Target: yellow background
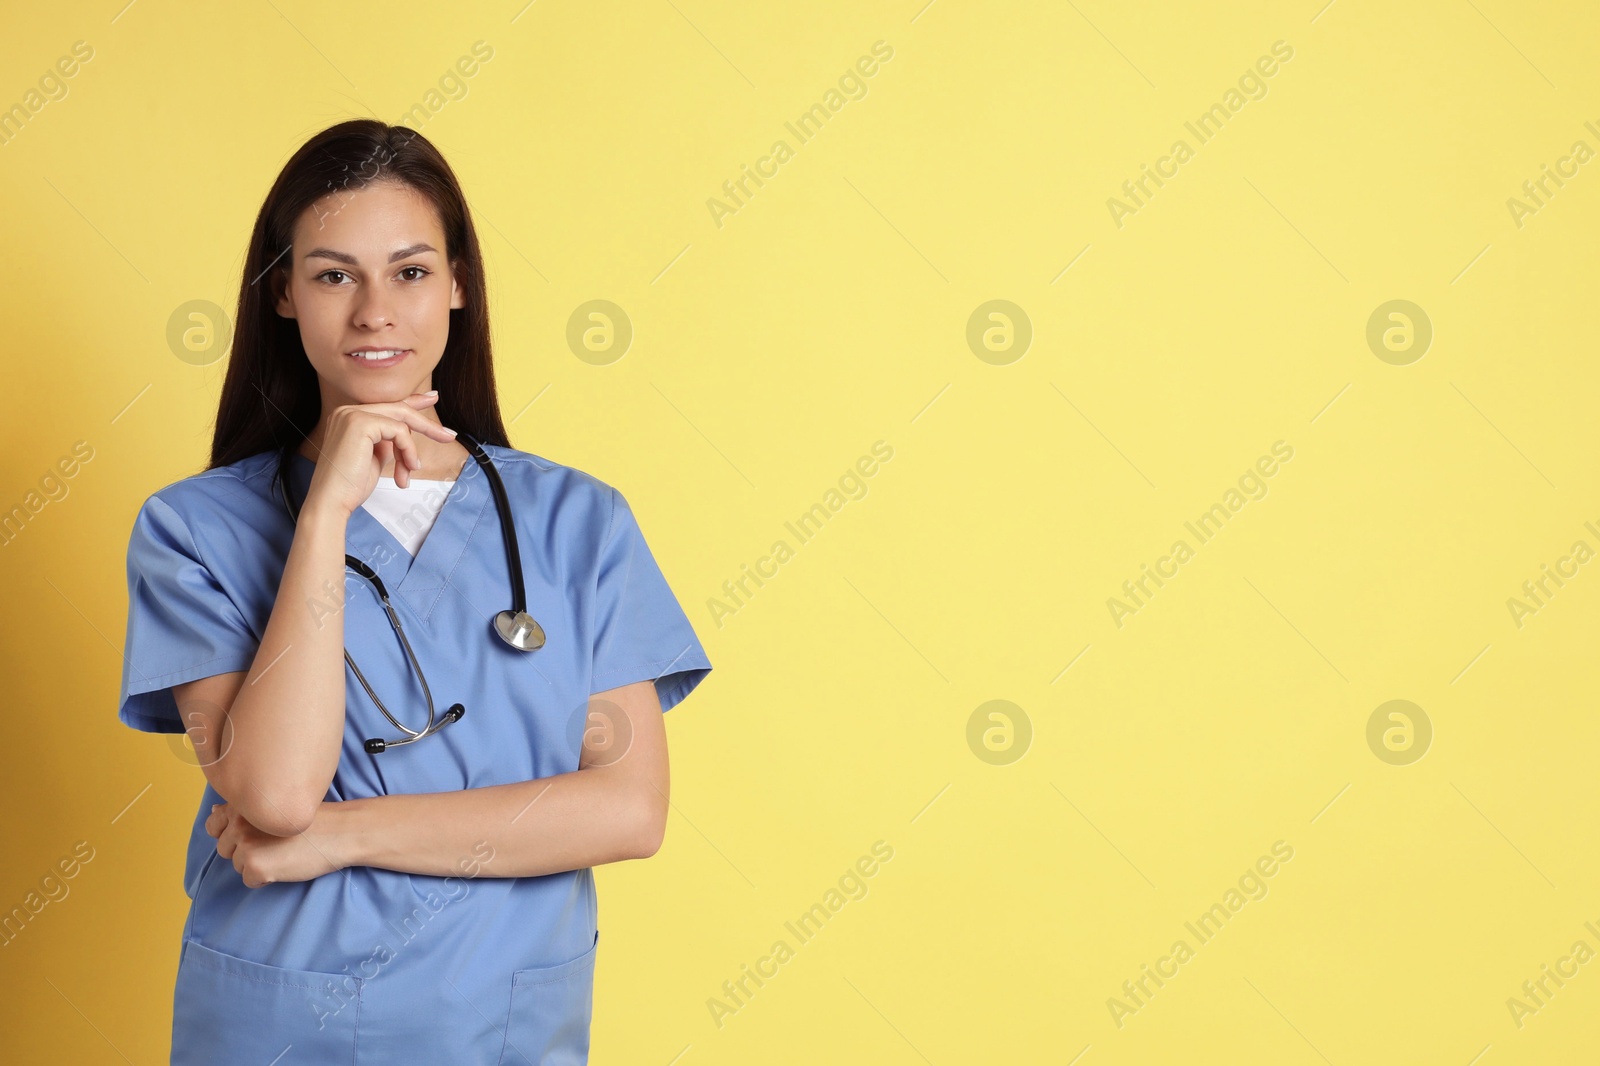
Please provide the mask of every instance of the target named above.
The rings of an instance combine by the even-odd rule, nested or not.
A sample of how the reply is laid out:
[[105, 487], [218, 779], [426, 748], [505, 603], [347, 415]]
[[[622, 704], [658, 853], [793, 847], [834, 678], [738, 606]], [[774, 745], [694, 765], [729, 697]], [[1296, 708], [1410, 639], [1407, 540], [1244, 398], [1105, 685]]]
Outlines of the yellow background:
[[[180, 930], [183, 848], [202, 778], [162, 741], [117, 723], [128, 528], [148, 494], [203, 467], [224, 361], [192, 366], [166, 345], [168, 316], [191, 299], [233, 308], [249, 227], [275, 173], [305, 137], [349, 116], [398, 120], [480, 39], [495, 53], [422, 127], [461, 176], [486, 246], [502, 402], [516, 446], [593, 473], [624, 491], [716, 669], [669, 721], [674, 791], [667, 843], [653, 860], [602, 868], [594, 1063], [1560, 1063], [1589, 1061], [1600, 1032], [1600, 963], [1590, 962], [1519, 1029], [1505, 1002], [1600, 922], [1594, 778], [1600, 563], [1591, 562], [1519, 630], [1505, 602], [1600, 521], [1593, 288], [1600, 162], [1590, 162], [1519, 229], [1505, 203], [1600, 122], [1594, 10], [1579, 3], [1263, 4], [734, 4], [133, 4], [112, 2], [14, 10], [0, 45], [0, 105], [19, 100], [78, 39], [95, 55], [0, 153], [7, 411], [0, 508], [16, 506], [77, 439], [95, 456], [0, 554], [6, 692], [3, 909], [18, 905], [79, 839], [96, 855], [0, 957], [0, 1022], [10, 1062], [165, 1062]], [[1120, 629], [1105, 605], [1279, 439], [1295, 452], [1241, 512]], [[706, 604], [880, 439], [895, 453], [812, 542], [720, 627]], [[1120, 1029], [1106, 1006], [1280, 839], [1295, 853], [1241, 912]], [[894, 57], [720, 229], [705, 205], [881, 39]], [[706, 1006], [880, 839], [895, 856], [720, 1029]], [[617, 302], [636, 330], [624, 359], [594, 367], [566, 348], [567, 316], [591, 298]], [[1390, 766], [1367, 747], [1367, 719], [1391, 698], [1423, 707], [1435, 736], [1419, 762]], [[1394, 298], [1423, 307], [1435, 336], [1420, 361], [1390, 366], [1366, 345], [1368, 316]], [[994, 298], [1022, 307], [1034, 337], [1021, 359], [992, 366], [966, 345], [968, 316]], [[1023, 758], [993, 766], [968, 746], [968, 719], [996, 698], [1021, 707], [1033, 734]], [[1281, 39], [1295, 54], [1209, 144], [1183, 130]], [[1105, 202], [1182, 136], [1196, 155], [1119, 229]]]

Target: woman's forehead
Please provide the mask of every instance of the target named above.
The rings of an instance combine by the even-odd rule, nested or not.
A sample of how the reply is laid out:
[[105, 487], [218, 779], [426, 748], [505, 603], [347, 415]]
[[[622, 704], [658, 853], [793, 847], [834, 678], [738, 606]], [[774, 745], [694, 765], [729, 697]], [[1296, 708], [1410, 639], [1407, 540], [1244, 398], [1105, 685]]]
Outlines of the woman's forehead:
[[437, 211], [429, 200], [416, 189], [392, 182], [377, 182], [358, 189], [333, 191], [313, 202], [298, 218], [293, 241], [301, 257], [315, 247], [341, 253], [332, 258], [352, 257], [362, 263], [380, 263], [409, 254], [419, 254], [418, 245], [443, 253], [444, 235]]

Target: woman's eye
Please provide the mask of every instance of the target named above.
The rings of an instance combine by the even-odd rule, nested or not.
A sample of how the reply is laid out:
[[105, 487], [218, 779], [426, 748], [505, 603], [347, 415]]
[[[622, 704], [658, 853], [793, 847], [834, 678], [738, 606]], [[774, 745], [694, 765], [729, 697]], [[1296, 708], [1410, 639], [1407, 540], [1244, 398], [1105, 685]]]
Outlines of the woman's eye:
[[[345, 271], [330, 269], [316, 276], [316, 280], [322, 281], [334, 285], [339, 285], [343, 283], [333, 278], [336, 274], [339, 278], [349, 278]], [[404, 277], [408, 281], [419, 281], [432, 273], [422, 267], [413, 265], [401, 269], [400, 273], [403, 277], [409, 272], [414, 271], [418, 274], [413, 277]]]

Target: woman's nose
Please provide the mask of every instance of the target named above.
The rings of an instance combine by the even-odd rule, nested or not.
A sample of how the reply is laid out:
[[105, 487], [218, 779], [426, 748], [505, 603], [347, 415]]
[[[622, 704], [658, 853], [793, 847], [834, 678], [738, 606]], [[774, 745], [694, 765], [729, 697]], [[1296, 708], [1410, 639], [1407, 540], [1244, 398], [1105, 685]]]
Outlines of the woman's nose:
[[360, 294], [354, 312], [354, 321], [356, 325], [369, 329], [383, 326], [391, 323], [393, 315], [392, 306], [387, 294], [381, 286], [368, 286]]

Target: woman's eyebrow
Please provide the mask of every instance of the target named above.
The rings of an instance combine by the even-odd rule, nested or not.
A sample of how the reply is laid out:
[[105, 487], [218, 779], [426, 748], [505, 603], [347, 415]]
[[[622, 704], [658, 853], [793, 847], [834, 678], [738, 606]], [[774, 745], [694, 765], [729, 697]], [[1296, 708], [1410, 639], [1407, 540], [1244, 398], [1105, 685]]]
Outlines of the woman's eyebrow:
[[[359, 265], [358, 259], [351, 255], [325, 248], [315, 248], [306, 253], [305, 258], [324, 258], [354, 266]], [[435, 248], [423, 241], [390, 253], [388, 262], [392, 263], [404, 258], [425, 252], [436, 252]]]

